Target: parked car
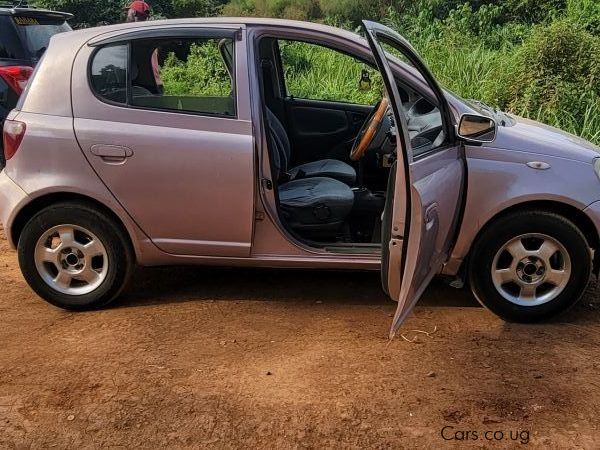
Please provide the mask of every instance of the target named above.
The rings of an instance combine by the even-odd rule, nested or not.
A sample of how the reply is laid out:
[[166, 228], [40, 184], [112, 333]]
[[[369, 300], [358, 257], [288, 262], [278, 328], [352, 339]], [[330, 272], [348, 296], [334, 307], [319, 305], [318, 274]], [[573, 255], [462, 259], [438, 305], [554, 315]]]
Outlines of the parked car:
[[[161, 21], [94, 28], [54, 36], [39, 69], [3, 127], [7, 166], [0, 174], [0, 216], [11, 246], [17, 249], [23, 276], [38, 295], [58, 307], [76, 310], [105, 306], [120, 294], [135, 263], [144, 266], [181, 264], [381, 270], [383, 288], [398, 305], [391, 332], [392, 336], [435, 274], [468, 281], [478, 301], [506, 320], [527, 322], [545, 319], [569, 308], [580, 298], [597, 263], [600, 223], [600, 149], [565, 132], [462, 99], [442, 89], [410, 44], [393, 30], [373, 22], [363, 21], [364, 36], [318, 24], [268, 19], [211, 18]], [[331, 62], [343, 60], [358, 89], [376, 89], [376, 76], [382, 83], [381, 99], [376, 105], [348, 103], [342, 91], [337, 98], [321, 99], [306, 86], [303, 99], [289, 74], [311, 71], [309, 60], [296, 49], [308, 45], [305, 55], [331, 51]]]
[[[16, 2], [12, 4], [4, 4], [0, 3], [0, 126], [2, 126], [7, 115], [16, 105], [17, 101], [34, 69], [47, 47], [50, 39], [54, 34], [71, 30], [67, 22], [72, 16], [71, 14], [27, 7], [25, 2]], [[4, 166], [4, 154], [0, 151], [0, 169]]]

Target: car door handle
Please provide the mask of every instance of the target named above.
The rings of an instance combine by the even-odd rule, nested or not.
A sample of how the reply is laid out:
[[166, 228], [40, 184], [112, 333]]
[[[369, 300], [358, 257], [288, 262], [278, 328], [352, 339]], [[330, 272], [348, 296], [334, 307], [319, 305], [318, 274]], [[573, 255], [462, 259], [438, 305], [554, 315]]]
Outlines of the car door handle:
[[104, 159], [113, 161], [118, 160], [124, 160], [129, 157], [133, 155], [133, 150], [127, 147], [114, 145], [96, 144], [90, 148], [91, 153]]
[[437, 221], [438, 217], [438, 203], [434, 203], [428, 206], [426, 210], [424, 215], [425, 217], [425, 226], [427, 230], [429, 230], [434, 226]]

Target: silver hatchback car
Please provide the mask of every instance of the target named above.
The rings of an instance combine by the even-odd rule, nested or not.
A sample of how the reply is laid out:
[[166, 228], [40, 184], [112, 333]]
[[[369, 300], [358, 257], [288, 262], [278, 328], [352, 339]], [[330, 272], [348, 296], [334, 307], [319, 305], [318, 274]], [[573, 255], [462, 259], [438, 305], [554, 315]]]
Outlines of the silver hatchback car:
[[[35, 292], [53, 305], [76, 310], [105, 306], [120, 294], [136, 264], [143, 266], [186, 264], [381, 270], [383, 288], [399, 304], [391, 329], [393, 335], [435, 274], [446, 275], [459, 285], [466, 280], [480, 302], [507, 321], [543, 320], [572, 306], [581, 296], [593, 271], [597, 271], [600, 224], [600, 148], [567, 133], [463, 99], [441, 88], [410, 44], [390, 28], [364, 21], [364, 36], [318, 24], [268, 19], [213, 18], [148, 22], [87, 29], [55, 36], [18, 104], [4, 125], [5, 168], [0, 174], [0, 216], [11, 245], [17, 249], [23, 275]], [[316, 78], [300, 87], [295, 77], [315, 67], [310, 57], [330, 51], [328, 62], [343, 64], [360, 93], [376, 94], [377, 101], [349, 102], [341, 88], [325, 98], [318, 98], [328, 80]]]

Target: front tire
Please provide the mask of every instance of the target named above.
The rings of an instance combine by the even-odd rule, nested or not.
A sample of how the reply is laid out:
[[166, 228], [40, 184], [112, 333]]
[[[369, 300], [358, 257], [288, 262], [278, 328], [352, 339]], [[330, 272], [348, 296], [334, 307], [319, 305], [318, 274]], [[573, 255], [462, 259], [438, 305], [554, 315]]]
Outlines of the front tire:
[[44, 209], [38, 213], [25, 225], [18, 242], [18, 259], [24, 277], [32, 289], [42, 298], [53, 305], [70, 310], [89, 310], [107, 305], [119, 295], [127, 283], [133, 268], [133, 258], [131, 249], [125, 234], [112, 218], [85, 203], [58, 203]]
[[557, 214], [541, 210], [517, 212], [500, 218], [491, 224], [479, 237], [472, 250], [469, 266], [469, 279], [473, 293], [480, 303], [505, 320], [515, 322], [535, 322], [544, 320], [563, 312], [574, 305], [582, 296], [590, 279], [592, 262], [589, 245], [584, 235], [571, 221]]

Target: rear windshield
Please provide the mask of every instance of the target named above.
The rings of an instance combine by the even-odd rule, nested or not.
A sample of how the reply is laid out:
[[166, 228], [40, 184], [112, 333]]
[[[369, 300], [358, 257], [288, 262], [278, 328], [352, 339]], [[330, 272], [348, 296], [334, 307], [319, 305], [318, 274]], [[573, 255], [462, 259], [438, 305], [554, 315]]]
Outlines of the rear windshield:
[[13, 18], [23, 42], [30, 55], [39, 58], [43, 55], [47, 48], [51, 37], [58, 33], [71, 30], [71, 27], [62, 19], [57, 19], [38, 17], [21, 17], [17, 16]]
[[72, 30], [70, 26], [62, 19], [38, 17], [16, 16], [12, 18], [15, 24], [20, 38], [26, 51], [31, 57], [40, 58], [47, 48], [51, 37], [58, 33]]
[[0, 59], [6, 58], [11, 59], [20, 59], [25, 57], [20, 40], [15, 30], [13, 23], [12, 17], [0, 15]]

